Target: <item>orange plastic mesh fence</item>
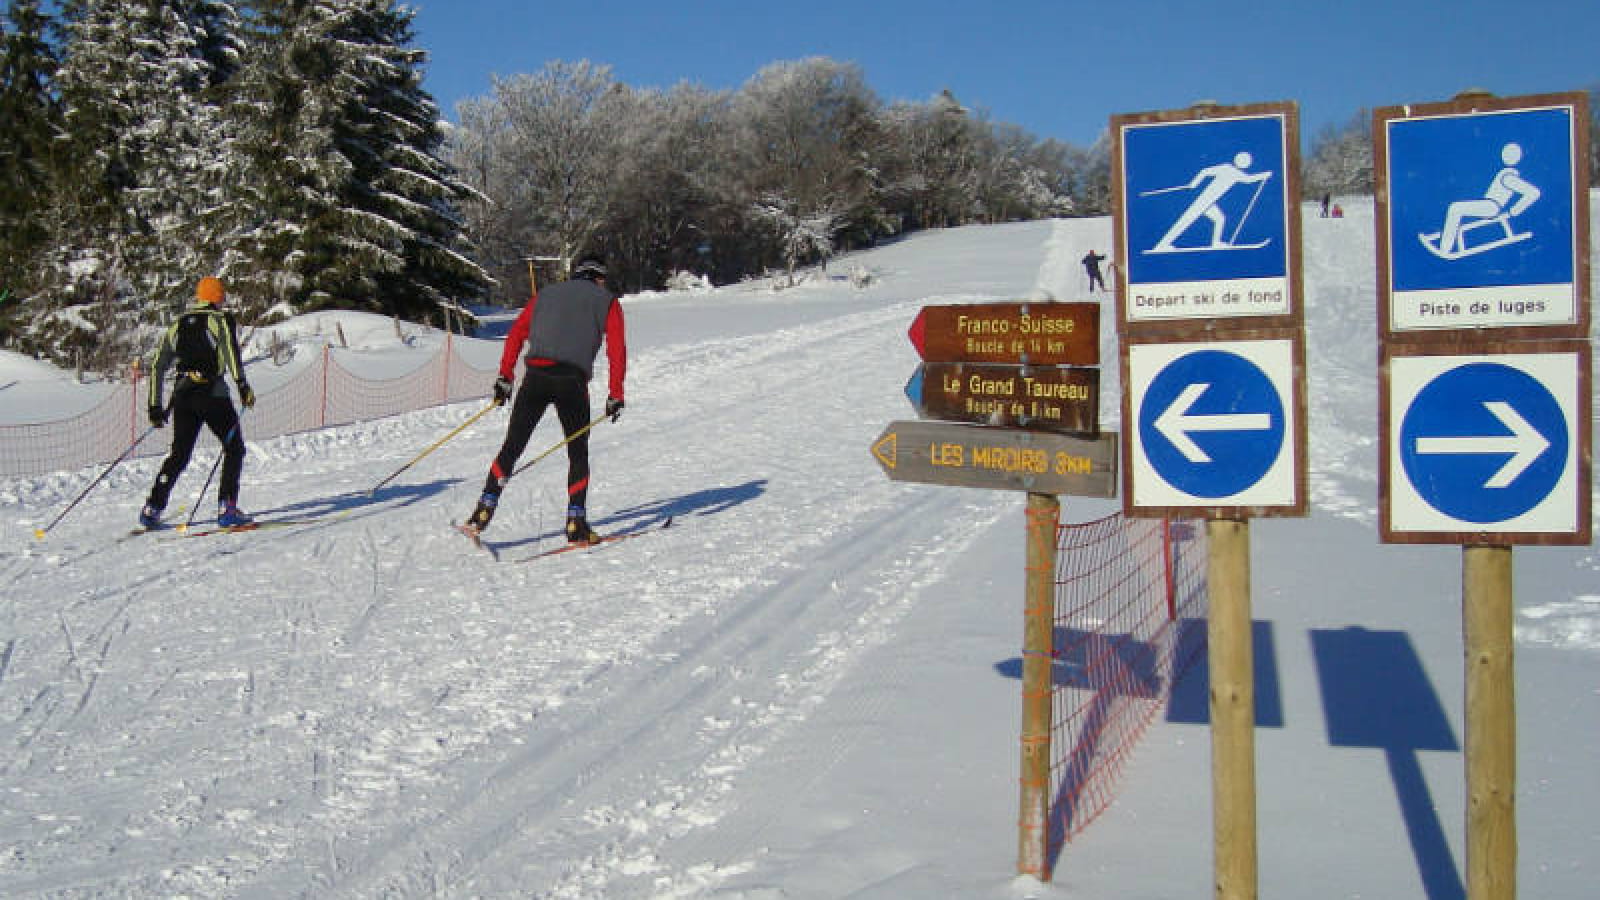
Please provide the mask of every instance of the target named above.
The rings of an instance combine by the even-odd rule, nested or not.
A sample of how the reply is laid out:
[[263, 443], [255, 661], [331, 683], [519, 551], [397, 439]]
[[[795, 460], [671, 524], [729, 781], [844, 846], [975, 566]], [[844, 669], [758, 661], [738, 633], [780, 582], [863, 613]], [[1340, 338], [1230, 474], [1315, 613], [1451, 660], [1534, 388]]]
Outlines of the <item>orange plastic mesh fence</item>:
[[[449, 339], [438, 352], [419, 365], [386, 378], [361, 377], [353, 372], [340, 359], [359, 351], [325, 348], [290, 378], [258, 396], [256, 406], [244, 415], [242, 426], [247, 440], [254, 441], [335, 425], [366, 421], [441, 404], [488, 396], [498, 371], [476, 366], [464, 358]], [[137, 374], [131, 382], [114, 385], [101, 403], [84, 413], [55, 421], [0, 426], [0, 477], [40, 475], [104, 464], [120, 456], [148, 427], [145, 408], [147, 385]], [[149, 456], [165, 454], [169, 441], [159, 432], [143, 440], [131, 456]]]
[[1111, 804], [1120, 773], [1154, 716], [1168, 703], [1174, 684], [1199, 654], [1199, 648], [1179, 639], [1181, 622], [1206, 618], [1206, 534], [1199, 523], [1127, 518], [1118, 514], [1095, 521], [1058, 527], [1049, 830], [1049, 851], [1052, 856]]

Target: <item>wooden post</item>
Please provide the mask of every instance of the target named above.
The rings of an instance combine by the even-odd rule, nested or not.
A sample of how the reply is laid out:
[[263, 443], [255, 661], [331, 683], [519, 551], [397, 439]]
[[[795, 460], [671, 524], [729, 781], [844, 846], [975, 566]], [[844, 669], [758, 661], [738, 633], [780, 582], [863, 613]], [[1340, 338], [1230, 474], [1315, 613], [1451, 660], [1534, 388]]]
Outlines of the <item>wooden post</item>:
[[1467, 801], [1467, 900], [1513, 900], [1516, 896], [1517, 837], [1515, 816], [1516, 744], [1514, 673], [1512, 549], [1508, 546], [1464, 546], [1463, 553], [1466, 731], [1465, 757]]
[[1054, 598], [1056, 559], [1056, 536], [1061, 506], [1054, 495], [1029, 492], [1027, 502], [1026, 573], [1022, 697], [1022, 723], [1018, 871], [1048, 882], [1051, 876], [1048, 855], [1049, 768], [1052, 719]]
[[1214, 845], [1214, 896], [1220, 900], [1254, 900], [1257, 895], [1257, 844], [1254, 741], [1254, 692], [1248, 520], [1208, 520], [1208, 585], [1210, 604], [1208, 640], [1212, 750]]

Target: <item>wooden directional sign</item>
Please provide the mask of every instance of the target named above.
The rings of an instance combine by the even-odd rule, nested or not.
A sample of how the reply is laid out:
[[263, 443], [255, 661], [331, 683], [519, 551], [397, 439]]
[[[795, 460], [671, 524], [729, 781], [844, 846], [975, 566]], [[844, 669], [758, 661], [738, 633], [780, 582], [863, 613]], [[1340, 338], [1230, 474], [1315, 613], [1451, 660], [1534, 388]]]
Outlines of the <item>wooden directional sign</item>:
[[977, 362], [1022, 365], [1099, 365], [1099, 304], [1081, 303], [1008, 303], [926, 306], [919, 312], [908, 333], [921, 358], [929, 362]]
[[1093, 440], [1026, 430], [916, 421], [899, 421], [891, 423], [871, 447], [874, 457], [892, 480], [964, 487], [1019, 490], [1037, 493], [1104, 498], [1114, 498], [1117, 488], [1117, 435], [1108, 431]]
[[920, 417], [988, 425], [1012, 426], [1092, 437], [1098, 433], [1099, 368], [1089, 367], [1018, 366], [966, 363], [923, 363], [906, 386], [907, 395]]

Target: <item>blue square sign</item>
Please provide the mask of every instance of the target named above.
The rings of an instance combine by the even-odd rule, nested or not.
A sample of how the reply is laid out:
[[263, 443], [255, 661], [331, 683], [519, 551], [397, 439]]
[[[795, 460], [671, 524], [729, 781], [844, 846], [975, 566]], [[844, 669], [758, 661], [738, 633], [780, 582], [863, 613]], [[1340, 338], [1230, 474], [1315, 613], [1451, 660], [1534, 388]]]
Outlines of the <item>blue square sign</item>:
[[1575, 164], [1576, 113], [1571, 105], [1395, 118], [1383, 123], [1387, 148], [1387, 221], [1380, 224], [1389, 254], [1390, 327], [1396, 330], [1501, 327], [1571, 324], [1578, 321], [1576, 281], [1577, 251]]
[[1290, 177], [1287, 148], [1288, 122], [1284, 113], [1223, 118], [1126, 124], [1121, 127], [1122, 221], [1128, 290], [1126, 312], [1128, 320], [1214, 317], [1236, 315], [1284, 315], [1292, 309], [1290, 290]]

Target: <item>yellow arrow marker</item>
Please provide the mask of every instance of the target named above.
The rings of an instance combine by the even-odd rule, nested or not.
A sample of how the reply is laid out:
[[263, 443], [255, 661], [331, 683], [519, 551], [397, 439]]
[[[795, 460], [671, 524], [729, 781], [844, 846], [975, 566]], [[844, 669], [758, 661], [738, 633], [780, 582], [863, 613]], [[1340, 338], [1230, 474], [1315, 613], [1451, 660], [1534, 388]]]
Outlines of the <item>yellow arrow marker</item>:
[[891, 470], [896, 468], [897, 456], [897, 442], [898, 434], [893, 431], [889, 431], [872, 447], [873, 453], [884, 466]]

